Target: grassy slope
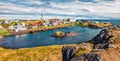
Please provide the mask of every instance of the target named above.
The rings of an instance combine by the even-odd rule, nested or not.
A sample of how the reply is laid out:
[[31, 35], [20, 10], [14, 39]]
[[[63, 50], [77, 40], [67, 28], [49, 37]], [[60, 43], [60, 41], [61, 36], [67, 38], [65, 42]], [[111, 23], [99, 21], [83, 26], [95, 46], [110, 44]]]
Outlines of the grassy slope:
[[[50, 61], [57, 61], [55, 60], [61, 61], [61, 50], [62, 46], [45, 46], [47, 47], [43, 46], [45, 47], [39, 47], [29, 48], [15, 49], [17, 50], [13, 49], [8, 49], [0, 48], [0, 61], [41, 61], [41, 60], [45, 61], [49, 60]], [[53, 59], [54, 56], [55, 59]]]
[[[62, 45], [56, 45], [54, 46], [44, 46], [38, 47], [28, 48], [14, 49], [8, 49], [0, 48], [0, 61], [62, 61], [62, 53], [61, 55], [62, 51], [61, 53]], [[75, 44], [70, 44], [73, 45]]]
[[6, 30], [0, 30], [0, 36], [10, 35], [8, 34], [10, 33]]

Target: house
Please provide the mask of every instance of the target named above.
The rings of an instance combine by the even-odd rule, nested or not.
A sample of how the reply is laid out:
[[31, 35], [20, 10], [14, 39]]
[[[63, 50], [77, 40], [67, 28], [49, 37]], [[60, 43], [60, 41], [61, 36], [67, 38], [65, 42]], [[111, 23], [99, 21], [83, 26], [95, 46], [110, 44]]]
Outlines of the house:
[[18, 25], [10, 26], [9, 25], [9, 29], [14, 30], [15, 32], [24, 31], [22, 30], [27, 30], [27, 29], [24, 25], [20, 24], [16, 24]]
[[48, 20], [50, 21], [50, 25], [51, 24], [54, 26], [59, 25], [61, 23], [60, 19], [57, 19], [56, 18]]
[[100, 22], [97, 21], [93, 21], [97, 24]]
[[70, 18], [69, 21], [72, 22], [76, 22], [76, 19], [74, 18]]
[[68, 19], [63, 19], [62, 22], [64, 24], [70, 23], [70, 20]]
[[49, 20], [47, 20], [41, 25], [44, 26], [52, 26], [52, 25]]
[[17, 26], [16, 24], [15, 31], [16, 32], [26, 30], [28, 29], [24, 26], [20, 24], [18, 24]]
[[15, 30], [14, 26], [9, 26], [8, 28], [13, 30], [14, 28]]

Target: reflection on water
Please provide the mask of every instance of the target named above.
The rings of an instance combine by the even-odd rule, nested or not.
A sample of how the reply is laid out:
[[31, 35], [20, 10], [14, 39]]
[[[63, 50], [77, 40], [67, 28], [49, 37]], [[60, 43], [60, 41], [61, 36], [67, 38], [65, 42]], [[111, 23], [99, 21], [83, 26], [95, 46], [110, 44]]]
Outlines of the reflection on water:
[[24, 34], [20, 35], [16, 35], [15, 37], [16, 39], [27, 36], [27, 34]]
[[[51, 45], [64, 44], [68, 44], [75, 43], [83, 41], [85, 41], [89, 40], [98, 34], [101, 30], [102, 29], [95, 29], [85, 28], [78, 26], [72, 26], [74, 27], [69, 27], [58, 29], [50, 30], [42, 32], [39, 32], [31, 34], [27, 34], [12, 36], [4, 37], [0, 43], [1, 46], [14, 48], [18, 48], [31, 47], [45, 45]], [[55, 32], [58, 31], [69, 32], [67, 31], [79, 33], [81, 35], [68, 37], [60, 38], [55, 38], [50, 36]]]

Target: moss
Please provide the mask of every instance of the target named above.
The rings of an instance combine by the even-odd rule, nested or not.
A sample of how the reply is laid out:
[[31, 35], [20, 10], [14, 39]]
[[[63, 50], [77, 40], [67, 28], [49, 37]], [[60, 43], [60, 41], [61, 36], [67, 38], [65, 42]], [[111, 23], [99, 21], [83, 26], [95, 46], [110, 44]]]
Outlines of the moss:
[[84, 48], [79, 48], [77, 52], [76, 51], [75, 56], [79, 56], [85, 53], [89, 53], [90, 51], [91, 50], [87, 50]]

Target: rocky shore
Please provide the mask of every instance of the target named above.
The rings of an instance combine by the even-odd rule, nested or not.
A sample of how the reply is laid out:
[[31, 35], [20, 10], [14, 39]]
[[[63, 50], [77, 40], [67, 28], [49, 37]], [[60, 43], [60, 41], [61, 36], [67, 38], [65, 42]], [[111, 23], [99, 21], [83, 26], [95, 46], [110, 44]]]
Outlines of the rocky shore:
[[101, 22], [94, 23], [88, 22], [81, 22], [79, 25], [83, 27], [94, 28], [94, 29], [105, 28], [109, 27], [114, 25], [114, 24], [107, 22], [109, 23]]
[[120, 51], [120, 27], [118, 26], [112, 26], [112, 27], [105, 29], [104, 29], [95, 37], [93, 39], [86, 43], [81, 43], [77, 46], [71, 46], [63, 47], [62, 52], [63, 50], [63, 61], [119, 61], [120, 59], [120, 53], [119, 55]]

